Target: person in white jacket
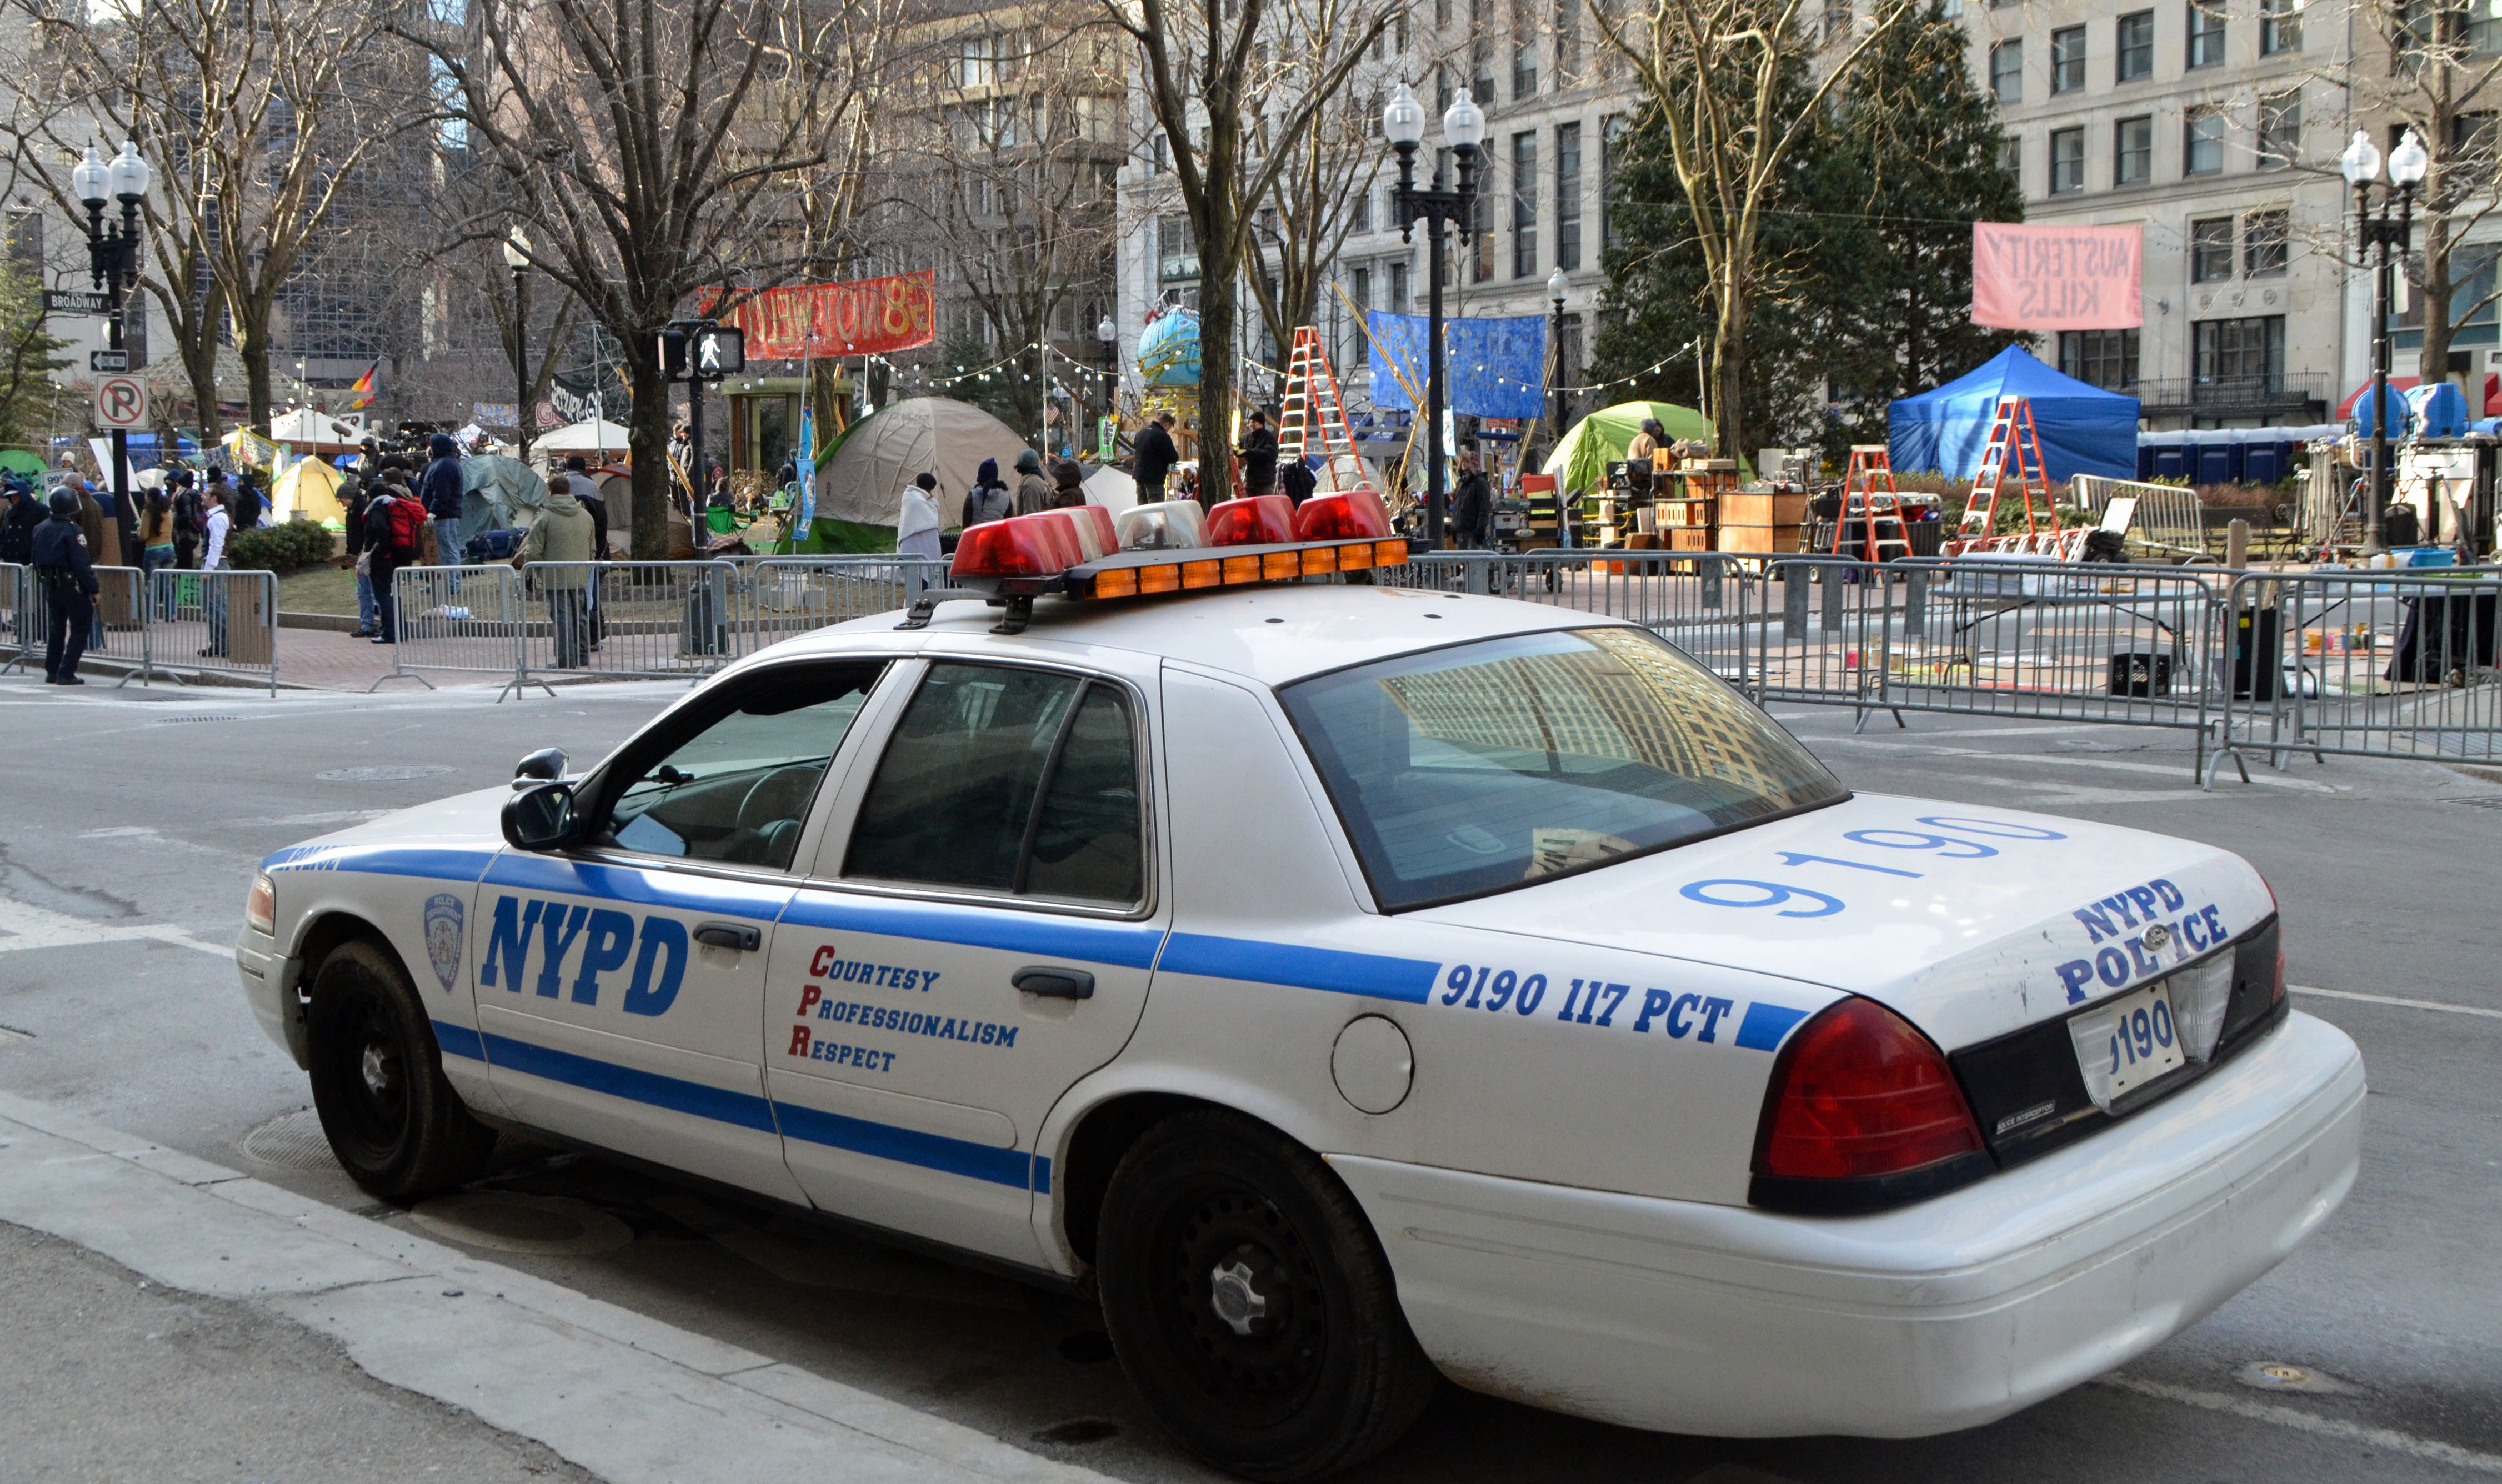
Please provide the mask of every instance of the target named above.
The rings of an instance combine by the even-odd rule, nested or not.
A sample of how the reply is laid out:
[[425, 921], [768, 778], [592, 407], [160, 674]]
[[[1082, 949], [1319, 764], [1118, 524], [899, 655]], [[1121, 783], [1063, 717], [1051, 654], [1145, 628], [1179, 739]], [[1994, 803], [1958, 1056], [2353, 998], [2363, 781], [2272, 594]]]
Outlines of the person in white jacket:
[[941, 558], [939, 532], [941, 521], [936, 494], [936, 480], [932, 474], [923, 471], [903, 492], [901, 513], [896, 529], [896, 548], [898, 555], [933, 560]]

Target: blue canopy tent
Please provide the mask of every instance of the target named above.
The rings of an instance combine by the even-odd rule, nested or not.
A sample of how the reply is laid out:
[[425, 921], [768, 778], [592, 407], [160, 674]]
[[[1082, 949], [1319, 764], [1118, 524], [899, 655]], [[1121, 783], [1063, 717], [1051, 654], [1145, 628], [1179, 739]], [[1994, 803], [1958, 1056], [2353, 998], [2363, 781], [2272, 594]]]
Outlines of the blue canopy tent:
[[1966, 479], [1977, 473], [2000, 398], [2008, 396], [2027, 397], [2048, 477], [2062, 480], [2079, 473], [2129, 479], [2137, 474], [2138, 399], [2107, 391], [2059, 373], [2018, 347], [2011, 347], [1970, 373], [1931, 391], [1892, 402], [1888, 411], [1891, 465], [1899, 472], [1940, 470], [1951, 478]]

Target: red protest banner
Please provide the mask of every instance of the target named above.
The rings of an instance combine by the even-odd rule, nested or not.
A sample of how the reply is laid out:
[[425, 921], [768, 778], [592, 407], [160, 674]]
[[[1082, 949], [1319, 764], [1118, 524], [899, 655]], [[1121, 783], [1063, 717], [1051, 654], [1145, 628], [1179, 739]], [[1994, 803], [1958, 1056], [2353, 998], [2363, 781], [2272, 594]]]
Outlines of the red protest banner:
[[1972, 321], [1986, 326], [2039, 330], [2124, 328], [2142, 325], [2142, 226], [2025, 225], [1975, 222]]
[[727, 320], [744, 332], [748, 358], [790, 359], [895, 352], [929, 345], [934, 340], [934, 270], [859, 281], [769, 288], [741, 302]]

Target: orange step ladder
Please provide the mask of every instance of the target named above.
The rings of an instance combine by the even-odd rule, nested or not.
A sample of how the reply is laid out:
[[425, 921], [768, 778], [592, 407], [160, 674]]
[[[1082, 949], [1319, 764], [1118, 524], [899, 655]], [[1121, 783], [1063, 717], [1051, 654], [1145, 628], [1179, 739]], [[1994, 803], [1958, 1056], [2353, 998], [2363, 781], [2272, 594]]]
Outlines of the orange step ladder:
[[1373, 487], [1353, 443], [1334, 372], [1315, 326], [1299, 326], [1294, 334], [1285, 388], [1280, 402], [1278, 455], [1280, 467], [1318, 453], [1325, 461], [1316, 476], [1315, 493], [1327, 493]]
[[1861, 525], [1861, 561], [1881, 562], [1913, 555], [1901, 515], [1901, 503], [1886, 445], [1852, 445], [1846, 469], [1843, 507], [1834, 523], [1830, 555], [1843, 555], [1846, 534], [1854, 521]]
[[[2055, 555], [2062, 550], [2056, 508], [2050, 498], [2047, 476], [2028, 399], [2018, 396], [1999, 399], [1986, 445], [1956, 537], [1945, 546], [1948, 556], [1978, 551], [2022, 554]], [[1996, 535], [2000, 500], [2010, 493], [2020, 493], [2025, 505], [2022, 531], [2009, 536]]]

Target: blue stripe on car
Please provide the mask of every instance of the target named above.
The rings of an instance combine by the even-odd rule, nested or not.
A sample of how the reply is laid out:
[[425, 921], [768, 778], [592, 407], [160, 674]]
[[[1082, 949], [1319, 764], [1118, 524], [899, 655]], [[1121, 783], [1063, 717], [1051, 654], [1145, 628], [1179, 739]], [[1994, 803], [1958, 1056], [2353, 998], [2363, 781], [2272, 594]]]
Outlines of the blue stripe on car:
[[641, 906], [741, 917], [769, 924], [778, 918], [792, 892], [789, 886], [747, 885], [720, 878], [671, 871], [658, 878], [641, 868], [617, 866], [555, 857], [509, 852], [496, 857], [483, 878], [485, 885], [603, 898]]
[[1247, 981], [1415, 1003], [1428, 1000], [1440, 969], [1438, 962], [1344, 951], [1173, 931], [1157, 965], [1159, 971]]
[[674, 1111], [940, 1171], [1050, 1194], [1050, 1162], [1047, 1158], [814, 1110], [645, 1071], [439, 1020], [431, 1023], [443, 1053], [488, 1062], [495, 1066]]
[[1165, 930], [1149, 927], [1091, 922], [1021, 911], [896, 903], [881, 899], [802, 892], [784, 912], [783, 924], [909, 938], [1144, 969], [1153, 965]]
[[261, 868], [273, 871], [299, 870], [333, 870], [398, 875], [475, 883], [496, 854], [491, 851], [438, 847], [316, 845], [287, 848], [264, 858]]
[[1762, 1001], [1751, 1002], [1735, 1036], [1735, 1044], [1741, 1047], [1765, 1051], [1775, 1051], [1790, 1029], [1807, 1017], [1808, 1012], [1790, 1007]]

